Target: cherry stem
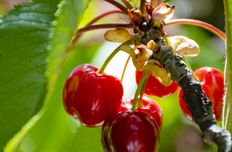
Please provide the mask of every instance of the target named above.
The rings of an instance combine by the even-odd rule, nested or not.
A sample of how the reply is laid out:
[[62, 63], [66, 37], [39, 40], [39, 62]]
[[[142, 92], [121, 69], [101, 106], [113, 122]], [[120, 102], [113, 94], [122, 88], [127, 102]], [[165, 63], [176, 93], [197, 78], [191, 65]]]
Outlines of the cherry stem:
[[105, 1], [112, 4], [113, 5], [121, 10], [126, 13], [128, 13], [128, 9], [124, 6], [116, 1], [112, 0], [103, 0]]
[[99, 29], [116, 28], [133, 28], [133, 24], [122, 24], [112, 23], [108, 23], [110, 24], [105, 24], [91, 25], [87, 27], [81, 28], [78, 30], [76, 34], [80, 34], [85, 32]]
[[225, 36], [224, 32], [223, 32], [219, 29], [212, 25], [205, 22], [193, 19], [174, 19], [172, 20], [166, 21], [164, 24], [164, 26], [179, 24], [183, 24], [192, 25], [196, 26], [201, 27], [213, 33], [219, 37], [223, 40], [225, 41], [226, 36]]
[[[141, 100], [139, 101], [139, 105], [140, 107], [142, 103], [141, 102], [141, 101], [143, 93], [144, 87], [147, 81], [149, 73], [147, 70], [144, 70], [143, 73], [142, 78], [141, 78], [135, 93], [134, 100], [131, 110], [134, 111], [135, 111], [136, 105], [137, 107], [138, 100]], [[139, 96], [140, 94], [140, 98], [138, 98]]]
[[[112, 14], [119, 13], [125, 14], [126, 13], [120, 10], [112, 10], [107, 12], [106, 12], [102, 14], [101, 14], [90, 21], [85, 27], [87, 27], [95, 23], [101, 19], [107, 16]], [[66, 52], [70, 52], [68, 51], [71, 50], [80, 38], [82, 35], [81, 33], [77, 33], [79, 32], [77, 31], [71, 42], [68, 47], [67, 46]]]
[[120, 10], [110, 10], [112, 11], [105, 12], [96, 17], [92, 20], [85, 26], [87, 26], [91, 25], [95, 23], [104, 17], [105, 17], [112, 14], [118, 13], [121, 14], [119, 13], [123, 14], [127, 14], [126, 13]]
[[142, 13], [143, 15], [145, 12], [146, 4], [146, 0], [141, 0], [140, 5], [140, 10]]
[[[98, 72], [99, 74], [104, 73], [104, 71], [107, 66], [114, 56], [115, 56], [121, 49], [122, 51], [124, 46], [128, 46], [132, 44], [134, 44], [134, 42], [137, 37], [133, 37], [133, 38], [123, 43], [116, 48], [107, 58]], [[132, 54], [134, 52], [124, 51], [129, 54], [130, 54], [130, 57], [131, 55], [133, 59], [134, 58], [134, 54]]]
[[121, 79], [120, 78], [121, 82], [122, 82], [124, 78], [126, 69], [127, 69], [128, 64], [130, 60], [131, 56], [129, 55], [126, 61], [122, 72]]
[[133, 9], [133, 6], [127, 1], [129, 0], [122, 0], [122, 1], [126, 6], [128, 9]]
[[[143, 84], [140, 94], [140, 96], [138, 102], [138, 107], [142, 108], [143, 106], [142, 101], [145, 88], [146, 85], [148, 80], [148, 76]], [[149, 77], [149, 74], [148, 75]]]

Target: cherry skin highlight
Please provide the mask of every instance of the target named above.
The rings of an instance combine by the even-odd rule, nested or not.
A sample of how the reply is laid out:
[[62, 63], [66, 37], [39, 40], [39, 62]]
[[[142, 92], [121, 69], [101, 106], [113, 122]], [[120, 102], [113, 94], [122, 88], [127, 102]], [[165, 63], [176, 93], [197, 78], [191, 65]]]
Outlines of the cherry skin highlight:
[[[162, 110], [158, 104], [159, 103], [157, 103], [153, 100], [152, 99], [145, 96], [143, 96], [142, 101], [142, 107], [138, 107], [137, 106], [136, 111], [141, 111], [147, 113], [152, 116], [157, 125], [160, 130], [162, 127]], [[129, 98], [126, 102], [122, 102], [120, 108], [119, 106], [118, 112], [121, 112], [130, 110], [134, 101], [134, 100], [132, 97], [130, 100]]]
[[[222, 72], [214, 68], [210, 67], [203, 67], [198, 69], [194, 72], [195, 74], [199, 80], [201, 82], [203, 91], [204, 91], [209, 99], [212, 103], [213, 111], [217, 120], [219, 121], [222, 117], [223, 100], [224, 92], [224, 77]], [[180, 90], [179, 95], [179, 103], [182, 110], [185, 115], [190, 119], [192, 119], [192, 116], [190, 111], [189, 110], [182, 97], [183, 97], [183, 92], [184, 91]]]
[[97, 126], [101, 125], [106, 118], [114, 111], [114, 109], [120, 106], [123, 94], [123, 88], [121, 82], [115, 77], [109, 75], [103, 74], [97, 74], [97, 68], [91, 65], [84, 64], [75, 68], [69, 76], [65, 84], [63, 92], [63, 101], [65, 109], [68, 113], [78, 119], [83, 125], [91, 127]]
[[108, 118], [104, 123], [102, 129], [102, 142], [104, 149], [105, 152], [116, 152], [114, 151], [123, 152], [156, 152], [158, 148], [159, 134], [159, 129], [158, 129], [156, 124], [152, 117], [148, 114], [144, 112], [140, 111], [131, 111], [130, 110], [123, 112], [119, 113], [112, 118], [112, 117]]
[[[155, 78], [154, 76], [150, 75], [148, 78], [148, 80], [145, 87], [144, 91], [146, 94], [160, 97], [164, 97], [172, 94], [177, 90], [178, 86], [179, 85], [175, 82], [173, 82], [168, 86], [163, 85], [160, 81]], [[139, 83], [142, 77], [143, 72], [141, 71], [136, 70], [136, 80], [137, 84]]]

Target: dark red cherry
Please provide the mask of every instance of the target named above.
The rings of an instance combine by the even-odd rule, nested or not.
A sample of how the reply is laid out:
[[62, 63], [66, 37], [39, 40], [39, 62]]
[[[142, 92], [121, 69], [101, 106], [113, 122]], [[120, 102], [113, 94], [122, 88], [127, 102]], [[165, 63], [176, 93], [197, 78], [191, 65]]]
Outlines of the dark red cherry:
[[152, 117], [148, 114], [144, 112], [140, 111], [127, 111], [119, 113], [113, 117], [108, 118], [104, 123], [102, 129], [102, 142], [104, 149], [105, 152], [156, 152], [158, 148], [159, 134], [159, 130], [155, 122]]
[[[142, 103], [142, 107], [140, 108], [136, 108], [136, 111], [142, 111], [151, 115], [156, 123], [159, 129], [162, 127], [162, 110], [158, 104], [159, 103], [157, 103], [153, 100], [152, 99], [145, 96], [143, 96]], [[130, 110], [134, 101], [134, 100], [132, 97], [130, 100], [129, 98], [126, 102], [122, 102], [120, 108], [119, 106], [118, 112], [119, 112]]]
[[113, 112], [116, 107], [116, 109], [120, 106], [123, 93], [123, 88], [121, 82], [115, 77], [109, 75], [103, 74], [98, 74], [97, 71], [98, 69], [91, 65], [86, 64], [78, 66], [74, 69], [68, 78], [65, 85], [63, 92], [63, 98], [65, 110], [71, 115], [79, 119], [82, 124], [86, 126], [97, 126], [101, 125], [106, 118]]
[[[164, 97], [172, 94], [177, 90], [178, 86], [179, 85], [175, 82], [173, 82], [168, 86], [163, 85], [160, 81], [155, 78], [154, 76], [150, 75], [148, 78], [147, 84], [146, 84], [144, 92], [149, 95], [152, 95], [160, 97]], [[143, 73], [144, 72], [136, 70], [136, 80], [137, 84], [139, 83]]]
[[[198, 78], [202, 85], [202, 88], [205, 93], [212, 103], [213, 109], [213, 111], [215, 115], [217, 120], [220, 120], [222, 116], [223, 101], [224, 91], [224, 77], [222, 72], [214, 68], [208, 67], [203, 67], [198, 69], [194, 72], [195, 74]], [[192, 117], [192, 116], [183, 99], [183, 92], [184, 91], [180, 90], [179, 95], [179, 100], [180, 106], [182, 110], [187, 117], [191, 119]]]

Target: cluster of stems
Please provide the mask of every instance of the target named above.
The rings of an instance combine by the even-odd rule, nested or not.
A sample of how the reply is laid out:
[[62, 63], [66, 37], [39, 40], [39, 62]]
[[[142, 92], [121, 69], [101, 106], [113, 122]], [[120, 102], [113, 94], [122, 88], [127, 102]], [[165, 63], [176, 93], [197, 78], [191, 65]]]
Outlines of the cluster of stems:
[[[177, 82], [184, 92], [184, 100], [192, 113], [193, 119], [202, 131], [204, 139], [215, 142], [218, 146], [218, 152], [232, 152], [232, 146], [231, 137], [230, 133], [226, 130], [219, 127], [216, 123], [216, 121], [212, 113], [211, 103], [205, 94], [202, 90], [199, 83], [194, 77], [191, 71], [186, 65], [182, 57], [178, 55], [173, 53], [172, 48], [166, 43], [165, 38], [163, 34], [163, 29], [156, 28], [151, 30], [157, 31], [150, 37], [141, 37], [141, 32], [136, 33], [136, 35], [130, 40], [122, 44], [117, 48], [113, 52], [106, 60], [103, 65], [99, 72], [99, 73], [103, 73], [107, 65], [114, 56], [127, 45], [129, 49], [131, 45], [135, 45], [138, 41], [145, 45], [151, 40], [155, 41], [158, 46], [158, 51], [154, 51], [152, 58], [160, 62], [165, 69], [170, 72], [172, 80]], [[95, 24], [97, 22], [101, 19], [113, 14], [119, 14], [128, 15], [128, 11], [133, 9], [133, 6], [126, 0], [122, 0], [124, 5], [114, 0], [103, 0], [109, 3], [116, 7], [117, 9], [106, 12], [98, 16], [88, 23], [85, 27], [78, 29], [70, 44], [67, 48], [67, 52], [72, 49], [83, 33], [88, 31], [100, 29], [113, 28], [118, 28], [131, 29], [135, 28], [134, 22], [126, 23], [128, 24], [117, 23]], [[215, 34], [223, 40], [225, 40], [225, 34], [221, 31], [215, 27], [207, 23], [200, 21], [192, 19], [174, 19], [162, 23], [162, 27], [177, 24], [185, 24], [197, 26], [205, 29]], [[139, 84], [135, 94], [134, 103], [131, 110], [134, 110], [139, 104], [139, 96], [142, 97], [144, 86], [146, 82], [148, 73], [144, 72], [144, 75], [141, 80]], [[126, 67], [130, 58], [134, 58], [135, 54], [131, 48], [126, 51], [129, 55], [124, 68], [121, 80], [122, 80], [125, 72]], [[140, 10], [143, 14], [145, 10], [145, 0], [141, 0], [140, 6]], [[153, 6], [159, 1], [157, 0], [151, 0], [150, 4]]]

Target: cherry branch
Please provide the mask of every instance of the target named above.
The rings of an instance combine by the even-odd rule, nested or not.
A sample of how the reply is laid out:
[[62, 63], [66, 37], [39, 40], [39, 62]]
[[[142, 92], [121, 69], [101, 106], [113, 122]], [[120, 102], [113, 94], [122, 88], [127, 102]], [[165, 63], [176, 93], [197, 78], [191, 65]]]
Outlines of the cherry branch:
[[172, 20], [166, 21], [164, 24], [164, 26], [172, 25], [181, 24], [193, 25], [196, 26], [201, 27], [213, 33], [219, 37], [223, 40], [225, 41], [226, 37], [224, 33], [224, 32], [221, 31], [221, 30], [210, 24], [205, 22], [193, 19], [174, 19]]
[[[155, 39], [158, 39], [157, 43], [160, 49], [160, 50], [153, 53], [152, 58], [159, 61], [168, 72], [169, 70], [172, 80], [178, 82], [179, 86], [183, 89], [183, 98], [191, 113], [193, 119], [202, 131], [205, 141], [212, 141], [216, 143], [218, 147], [218, 152], [232, 152], [232, 147], [231, 134], [226, 130], [221, 128], [217, 125], [216, 120], [212, 113], [212, 104], [202, 89], [200, 83], [194, 79], [191, 71], [183, 61], [182, 57], [178, 56], [173, 53], [172, 47], [168, 46], [161, 36]], [[146, 44], [145, 42], [142, 43]]]

